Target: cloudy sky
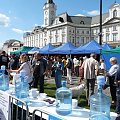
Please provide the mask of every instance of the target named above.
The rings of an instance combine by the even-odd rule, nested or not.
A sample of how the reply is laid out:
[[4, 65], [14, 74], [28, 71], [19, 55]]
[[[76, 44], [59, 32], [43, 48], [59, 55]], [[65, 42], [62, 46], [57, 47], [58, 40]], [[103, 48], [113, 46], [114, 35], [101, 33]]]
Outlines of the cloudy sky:
[[[31, 31], [35, 25], [43, 25], [43, 7], [44, 3], [48, 0], [0, 0], [0, 48], [6, 40], [13, 39], [21, 40], [22, 42], [23, 33], [27, 31]], [[57, 6], [57, 15], [63, 13], [63, 12], [67, 12], [70, 15], [80, 15], [91, 16], [98, 15], [99, 13], [99, 1], [101, 0], [53, 0]], [[103, 13], [108, 12], [109, 7], [116, 1], [114, 0], [103, 0]], [[119, 2], [120, 4], [120, 0], [116, 0], [118, 4]]]

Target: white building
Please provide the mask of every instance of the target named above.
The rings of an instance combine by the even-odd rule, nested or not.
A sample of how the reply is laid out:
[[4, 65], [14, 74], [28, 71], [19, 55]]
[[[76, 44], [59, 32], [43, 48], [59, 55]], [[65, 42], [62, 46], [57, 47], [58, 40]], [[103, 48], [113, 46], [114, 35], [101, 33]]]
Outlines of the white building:
[[[54, 45], [58, 46], [69, 41], [70, 42], [71, 42], [76, 46], [78, 46], [86, 43], [93, 39], [97, 41], [99, 41], [99, 26], [100, 16], [86, 17], [88, 16], [70, 16], [66, 13], [63, 13], [57, 16], [56, 14], [56, 10], [57, 8], [53, 0], [47, 0], [47, 2], [45, 3], [43, 8], [44, 12], [44, 23], [43, 27], [39, 26], [37, 26], [30, 32], [25, 33], [23, 37], [24, 41], [24, 46], [38, 47], [42, 47], [49, 43], [51, 43]], [[120, 39], [120, 4], [116, 3], [114, 3], [109, 9], [108, 13], [105, 13], [104, 12], [102, 21], [103, 25], [102, 42], [107, 42], [114, 46], [119, 45]]]
[[18, 50], [22, 45], [23, 47], [23, 43], [20, 42], [20, 41], [13, 39], [9, 39], [11, 40], [7, 40], [3, 45], [3, 46], [2, 50], [3, 50], [10, 55], [10, 51], [11, 52]]

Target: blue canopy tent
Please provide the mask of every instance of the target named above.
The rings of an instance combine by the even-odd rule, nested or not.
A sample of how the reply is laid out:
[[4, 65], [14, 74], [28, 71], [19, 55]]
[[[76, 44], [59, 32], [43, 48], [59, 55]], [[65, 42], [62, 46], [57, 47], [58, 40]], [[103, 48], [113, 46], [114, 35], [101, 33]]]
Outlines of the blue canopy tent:
[[28, 50], [28, 54], [40, 53], [39, 52], [40, 48], [35, 47], [33, 48], [29, 51]]
[[48, 44], [39, 50], [40, 53], [45, 54], [51, 54], [51, 52], [50, 51], [55, 48], [50, 42], [49, 44]]
[[109, 50], [113, 49], [108, 43], [104, 43], [106, 44], [102, 45], [103, 50]]
[[75, 54], [88, 54], [93, 53], [100, 54], [102, 49], [102, 47], [94, 40], [91, 41], [83, 46], [78, 47], [78, 48], [73, 50], [72, 53]]
[[73, 49], [77, 48], [70, 42], [68, 42], [64, 44], [63, 45], [52, 50], [51, 51], [52, 54], [71, 54]]

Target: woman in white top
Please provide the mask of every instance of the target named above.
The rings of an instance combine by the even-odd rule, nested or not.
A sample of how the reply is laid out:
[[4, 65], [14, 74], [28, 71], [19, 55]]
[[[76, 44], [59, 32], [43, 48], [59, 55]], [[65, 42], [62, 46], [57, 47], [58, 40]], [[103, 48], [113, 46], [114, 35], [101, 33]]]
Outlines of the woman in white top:
[[115, 79], [115, 76], [119, 67], [119, 65], [117, 63], [117, 58], [113, 57], [111, 58], [110, 59], [111, 67], [107, 73], [106, 75], [110, 78], [109, 79], [110, 91], [112, 99], [112, 104], [114, 104], [115, 106], [116, 100], [116, 87], [114, 83]]
[[9, 70], [9, 72], [14, 72], [18, 73], [23, 72], [25, 73], [25, 77], [27, 78], [29, 85], [31, 85], [33, 79], [31, 78], [33, 77], [32, 74], [32, 67], [29, 61], [28, 60], [28, 56], [26, 54], [22, 54], [21, 56], [20, 54], [20, 60], [21, 64], [18, 70]]

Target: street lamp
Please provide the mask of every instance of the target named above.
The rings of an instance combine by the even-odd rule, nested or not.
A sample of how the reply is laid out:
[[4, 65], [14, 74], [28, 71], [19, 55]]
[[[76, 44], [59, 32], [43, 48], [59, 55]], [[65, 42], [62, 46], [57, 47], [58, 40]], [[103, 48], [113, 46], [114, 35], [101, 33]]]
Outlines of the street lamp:
[[99, 32], [100, 30], [99, 35], [99, 44], [102, 45], [102, 0], [100, 0], [100, 25]]

